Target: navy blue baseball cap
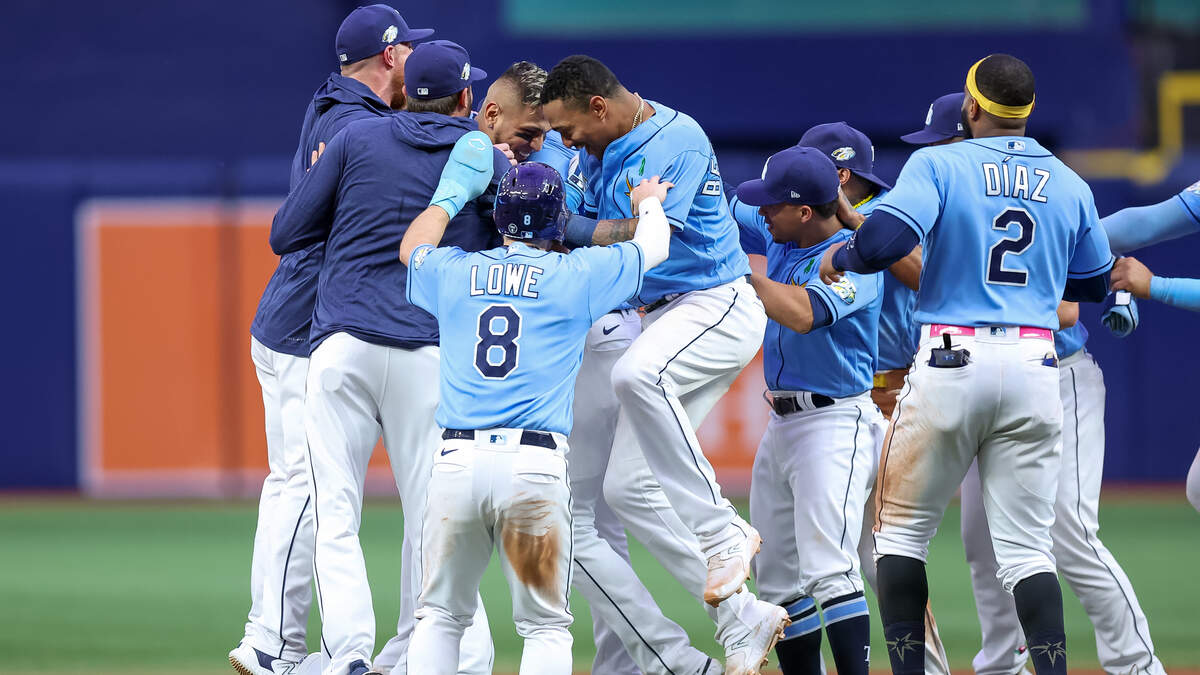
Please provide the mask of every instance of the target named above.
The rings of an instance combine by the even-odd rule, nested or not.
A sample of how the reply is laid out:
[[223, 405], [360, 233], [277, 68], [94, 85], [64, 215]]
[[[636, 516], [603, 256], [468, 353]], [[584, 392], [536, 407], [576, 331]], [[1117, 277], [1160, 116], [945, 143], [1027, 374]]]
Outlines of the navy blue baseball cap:
[[965, 137], [962, 121], [961, 109], [965, 95], [962, 91], [938, 97], [929, 107], [923, 129], [901, 136], [901, 140], [911, 144], [924, 145], [950, 139], [956, 137]]
[[784, 203], [813, 205], [830, 203], [838, 198], [839, 182], [836, 167], [823, 151], [810, 147], [793, 146], [769, 157], [764, 166], [761, 178], [741, 183], [736, 190], [737, 199], [748, 205], [760, 206]]
[[374, 56], [384, 50], [388, 46], [405, 42], [411, 42], [426, 38], [433, 34], [433, 29], [410, 29], [397, 10], [385, 4], [375, 4], [369, 6], [359, 7], [352, 11], [341, 24], [336, 37], [336, 55], [340, 65], [345, 65]]
[[487, 77], [487, 73], [482, 69], [471, 66], [469, 56], [465, 49], [456, 43], [446, 40], [435, 40], [418, 45], [408, 57], [405, 64], [405, 90], [408, 97], [425, 100], [441, 98], [461, 91], [469, 86], [473, 82]]
[[797, 145], [817, 148], [827, 155], [833, 162], [836, 167], [848, 169], [854, 174], [884, 189], [891, 189], [890, 185], [873, 174], [874, 150], [870, 140], [865, 134], [843, 122], [837, 122], [817, 125], [806, 131]]

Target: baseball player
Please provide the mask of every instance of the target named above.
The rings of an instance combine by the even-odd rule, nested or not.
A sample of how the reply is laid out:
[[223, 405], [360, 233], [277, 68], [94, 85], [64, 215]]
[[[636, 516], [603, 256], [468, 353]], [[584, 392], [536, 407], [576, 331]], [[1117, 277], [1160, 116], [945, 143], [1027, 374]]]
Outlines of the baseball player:
[[776, 649], [784, 675], [822, 673], [820, 648], [822, 616], [838, 674], [869, 672], [870, 621], [859, 566], [858, 542], [865, 503], [873, 478], [886, 424], [869, 394], [876, 361], [876, 344], [882, 287], [882, 276], [850, 274], [830, 287], [817, 280], [819, 259], [828, 247], [852, 236], [837, 219], [838, 170], [821, 149], [794, 146], [768, 158], [761, 178], [738, 185], [737, 200], [759, 209], [762, 219], [739, 223], [744, 250], [767, 257], [767, 275], [752, 274], [752, 282], [769, 316], [764, 343], [764, 366], [772, 414], [754, 461], [750, 503], [752, 524], [760, 531], [773, 533], [754, 562], [759, 596], [786, 608], [793, 620]]
[[[631, 224], [629, 196], [632, 186], [644, 176], [661, 174], [675, 185], [663, 207], [675, 231], [668, 261], [648, 274], [642, 292], [630, 302], [646, 307], [641, 334], [631, 340], [612, 368], [611, 380], [621, 406], [603, 487], [604, 497], [629, 530], [696, 596], [716, 606], [717, 638], [726, 650], [726, 673], [754, 673], [787, 622], [784, 610], [742, 591], [750, 559], [758, 547], [759, 537], [724, 498], [695, 439], [695, 429], [754, 353], [766, 319], [760, 303], [744, 279], [749, 265], [737, 242], [715, 158], [703, 132], [690, 117], [628, 91], [603, 64], [587, 56], [571, 56], [559, 63], [550, 73], [543, 94], [546, 117], [568, 146], [584, 149], [580, 162], [586, 182], [584, 211], [600, 220], [577, 216], [568, 223], [568, 240], [575, 245], [606, 244], [628, 238]], [[614, 629], [636, 600], [623, 594], [624, 571], [597, 583], [619, 611], [605, 618]], [[601, 328], [616, 331], [616, 322]]]
[[986, 56], [968, 70], [963, 112], [969, 140], [943, 147], [920, 149], [907, 162], [896, 185], [846, 245], [829, 249], [822, 260], [822, 279], [836, 283], [844, 270], [865, 272], [883, 269], [924, 240], [924, 258], [916, 319], [922, 323], [922, 342], [903, 389], [880, 463], [875, 541], [880, 606], [893, 672], [903, 674], [924, 672], [923, 615], [928, 599], [924, 562], [929, 542], [950, 499], [976, 455], [1001, 582], [1013, 593], [1036, 671], [1041, 675], [1067, 672], [1061, 596], [1051, 556], [1050, 531], [1061, 451], [1062, 413], [1052, 336], [1059, 299], [1100, 302], [1106, 295], [1113, 260], [1087, 185], [1033, 139], [1022, 135], [1035, 98], [1033, 75], [1022, 61], [1005, 54]]
[[[405, 283], [406, 271], [395, 258], [395, 244], [418, 212], [416, 204], [427, 203], [454, 142], [476, 126], [467, 116], [471, 108], [470, 84], [486, 75], [470, 65], [466, 50], [452, 42], [434, 41], [418, 45], [405, 64], [406, 113], [351, 124], [334, 138], [322, 156], [280, 207], [271, 229], [271, 246], [280, 255], [325, 240], [326, 251], [313, 319], [313, 349], [307, 382], [306, 419], [315, 520], [315, 577], [323, 621], [323, 648], [330, 659], [325, 675], [358, 675], [366, 671], [374, 643], [374, 615], [358, 535], [365, 470], [376, 439], [382, 433], [406, 513], [405, 533], [412, 556], [403, 562], [412, 581], [402, 586], [402, 596], [418, 589], [421, 570], [415, 559], [432, 450], [438, 445], [437, 430], [432, 417], [437, 400], [435, 393], [412, 383], [433, 381], [438, 369], [437, 327], [434, 318], [393, 291]], [[483, 220], [486, 205], [472, 202], [454, 220], [447, 239], [465, 249], [487, 249], [495, 235]], [[509, 162], [498, 150], [493, 158], [502, 170]]]
[[641, 289], [643, 273], [666, 259], [671, 234], [661, 204], [669, 185], [652, 181], [651, 195], [640, 200], [638, 226], [632, 242], [562, 254], [549, 250], [563, 239], [562, 181], [554, 168], [538, 163], [519, 164], [502, 178], [496, 200], [495, 221], [506, 246], [473, 254], [454, 247], [436, 248], [448, 223], [462, 205], [486, 189], [493, 167], [487, 136], [472, 133], [457, 144], [429, 208], [410, 227], [401, 246], [401, 260], [410, 267], [408, 297], [437, 316], [446, 355], [441, 368], [442, 402], [437, 410], [444, 441], [433, 467], [422, 547], [426, 575], [411, 656], [414, 670], [423, 673], [453, 673], [462, 632], [474, 612], [479, 582], [497, 543], [512, 595], [517, 632], [525, 639], [521, 674], [567, 675], [572, 669], [568, 600], [572, 548], [569, 493], [566, 477], [566, 433], [570, 430], [573, 381], [581, 361], [584, 337], [593, 321]]
[[[612, 366], [640, 331], [641, 323], [637, 313], [627, 304], [598, 319], [589, 331], [576, 384], [568, 470], [575, 549], [572, 582], [588, 601], [591, 610], [596, 651], [591, 672], [619, 675], [686, 673], [716, 673], [722, 669], [718, 662], [691, 646], [687, 633], [676, 623], [665, 616], [630, 564], [624, 526], [603, 497], [619, 406], [611, 384]], [[555, 167], [564, 179], [564, 202], [569, 213], [580, 212], [587, 181], [580, 168], [579, 152], [563, 145], [559, 134], [552, 130], [546, 134], [544, 146], [530, 157]], [[658, 487], [640, 496], [653, 495], [655, 499], [629, 502], [644, 504], [639, 512], [648, 513], [656, 501], [665, 502]], [[661, 537], [670, 538], [672, 533], [664, 529]], [[642, 517], [641, 521], [656, 522], [657, 518]], [[668, 508], [667, 516], [679, 520]], [[699, 558], [698, 549], [690, 558]]]
[[[816, 125], [806, 131], [798, 145], [816, 148], [832, 161], [837, 169], [842, 192], [839, 202], [838, 218], [853, 231], [872, 212], [890, 186], [873, 173], [873, 144], [865, 134], [843, 122]], [[878, 360], [903, 364], [908, 362], [916, 348], [917, 327], [912, 316], [916, 297], [910, 286], [915, 287], [919, 278], [921, 259], [919, 247], [908, 256], [893, 265], [883, 277], [882, 303], [879, 311]], [[890, 416], [906, 367], [898, 371], [884, 370], [878, 364], [870, 396], [886, 417]], [[870, 587], [875, 588], [874, 549], [869, 535], [874, 523], [873, 497], [867, 497], [863, 516], [859, 520], [862, 527], [859, 543], [859, 554], [862, 573]], [[930, 675], [949, 675], [948, 663], [932, 612], [926, 611], [926, 672]], [[743, 204], [735, 197], [730, 205], [734, 215], [741, 226], [767, 227], [763, 218], [753, 207]], [[804, 614], [817, 612], [811, 597], [791, 602], [794, 623]], [[875, 469], [872, 465], [869, 485], [874, 486]]]
[[[251, 329], [251, 354], [263, 393], [270, 472], [261, 491], [251, 573], [252, 604], [243, 639], [229, 655], [230, 664], [243, 675], [264, 675], [288, 670], [307, 656], [306, 629], [311, 597], [313, 531], [303, 415], [303, 404], [310, 346], [309, 335], [325, 242], [318, 242], [282, 257], [262, 296]], [[393, 107], [402, 105], [403, 67], [413, 42], [431, 36], [431, 29], [411, 29], [395, 9], [383, 4], [357, 8], [340, 24], [335, 43], [340, 72], [331, 74], [308, 104], [288, 186], [293, 190], [330, 140], [350, 122], [390, 115]]]

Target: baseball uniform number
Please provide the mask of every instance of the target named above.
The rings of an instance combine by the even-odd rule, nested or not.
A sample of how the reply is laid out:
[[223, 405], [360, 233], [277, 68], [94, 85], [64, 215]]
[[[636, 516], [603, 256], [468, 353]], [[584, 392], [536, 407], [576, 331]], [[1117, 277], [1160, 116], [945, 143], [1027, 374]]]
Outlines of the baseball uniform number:
[[504, 379], [517, 367], [519, 353], [519, 346], [516, 341], [520, 334], [521, 318], [518, 312], [510, 305], [491, 305], [480, 314], [478, 321], [478, 333], [479, 340], [476, 344], [475, 366], [486, 379]]
[[990, 248], [987, 282], [993, 284], [1016, 286], [1027, 286], [1028, 272], [1004, 268], [1004, 257], [1010, 253], [1016, 256], [1025, 252], [1033, 243], [1036, 224], [1029, 214], [1022, 208], [1008, 208], [994, 219], [992, 229], [1009, 232], [1014, 224], [1019, 228], [1017, 238], [1007, 237], [999, 241]]

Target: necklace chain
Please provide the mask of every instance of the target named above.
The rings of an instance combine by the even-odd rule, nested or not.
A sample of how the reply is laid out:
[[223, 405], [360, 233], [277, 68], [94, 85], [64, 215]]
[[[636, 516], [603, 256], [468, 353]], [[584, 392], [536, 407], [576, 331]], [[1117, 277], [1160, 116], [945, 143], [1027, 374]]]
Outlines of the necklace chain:
[[633, 118], [633, 123], [631, 129], [636, 128], [642, 121], [642, 117], [645, 107], [645, 101], [639, 94], [638, 96], [640, 103], [638, 108]]

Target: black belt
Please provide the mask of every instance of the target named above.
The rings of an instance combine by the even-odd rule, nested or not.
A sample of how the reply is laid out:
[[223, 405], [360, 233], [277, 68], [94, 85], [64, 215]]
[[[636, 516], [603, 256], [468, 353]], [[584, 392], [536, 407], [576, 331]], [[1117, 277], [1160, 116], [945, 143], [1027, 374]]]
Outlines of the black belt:
[[[557, 444], [551, 434], [544, 432], [529, 430], [523, 430], [520, 439], [520, 444], [525, 445], [556, 449]], [[471, 430], [445, 429], [442, 435], [442, 440], [474, 440], [476, 432]]]
[[[771, 402], [774, 412], [779, 415], [787, 415], [809, 408], [803, 407], [796, 396], [781, 396], [779, 397], [773, 397]], [[814, 393], [810, 395], [812, 403], [812, 408], [822, 408], [834, 405], [835, 399], [825, 395]]]
[[[669, 303], [685, 294], [683, 293], [678, 293], [674, 294], [670, 294], [658, 300], [646, 305], [642, 309], [644, 314], [648, 314], [653, 312]], [[749, 284], [751, 275], [748, 274], [743, 277]]]

